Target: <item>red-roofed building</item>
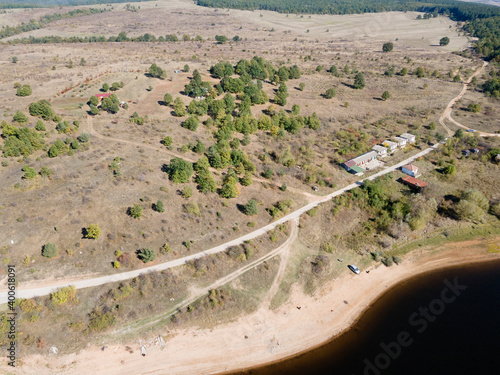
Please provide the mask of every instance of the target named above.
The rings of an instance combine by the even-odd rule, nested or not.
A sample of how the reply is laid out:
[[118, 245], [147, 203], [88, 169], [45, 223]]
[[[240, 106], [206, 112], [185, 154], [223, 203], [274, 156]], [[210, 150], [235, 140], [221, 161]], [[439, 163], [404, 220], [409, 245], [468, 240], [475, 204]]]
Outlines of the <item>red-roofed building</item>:
[[95, 94], [95, 96], [99, 98], [101, 101], [104, 98], [108, 97], [112, 94], [108, 93], [98, 93], [100, 94]]
[[407, 177], [402, 178], [402, 182], [410, 187], [419, 189], [424, 187], [428, 185], [427, 183], [420, 180], [416, 178], [409, 176], [405, 176]]

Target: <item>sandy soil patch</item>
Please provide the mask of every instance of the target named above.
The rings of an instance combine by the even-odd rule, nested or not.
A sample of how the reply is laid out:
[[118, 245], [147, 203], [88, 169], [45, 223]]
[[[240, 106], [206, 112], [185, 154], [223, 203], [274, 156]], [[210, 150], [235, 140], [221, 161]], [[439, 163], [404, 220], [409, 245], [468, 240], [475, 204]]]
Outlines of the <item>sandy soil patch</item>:
[[[103, 351], [99, 348], [92, 347], [80, 353], [57, 357], [53, 355], [48, 357], [37, 355], [23, 359], [23, 367], [15, 370], [14, 374], [36, 373], [41, 374], [123, 374], [124, 372], [138, 374], [163, 374], [167, 369], [170, 374], [208, 374], [238, 369], [281, 359], [317, 345], [340, 333], [356, 321], [365, 309], [386, 290], [405, 279], [416, 274], [448, 266], [499, 259], [499, 255], [486, 253], [484, 247], [487, 241], [480, 239], [458, 243], [451, 243], [439, 249], [430, 251], [423, 249], [408, 256], [402, 265], [389, 268], [380, 266], [358, 276], [346, 271], [343, 276], [327, 284], [313, 297], [304, 296], [299, 290], [295, 289], [289, 302], [273, 312], [264, 307], [252, 315], [244, 317], [235, 322], [222, 325], [213, 330], [199, 330], [193, 329], [177, 332], [157, 332], [163, 336], [170, 338], [162, 351], [153, 338], [146, 342], [148, 356], [140, 357], [138, 343], [110, 346]], [[106, 367], [101, 366], [103, 362], [107, 363]]]

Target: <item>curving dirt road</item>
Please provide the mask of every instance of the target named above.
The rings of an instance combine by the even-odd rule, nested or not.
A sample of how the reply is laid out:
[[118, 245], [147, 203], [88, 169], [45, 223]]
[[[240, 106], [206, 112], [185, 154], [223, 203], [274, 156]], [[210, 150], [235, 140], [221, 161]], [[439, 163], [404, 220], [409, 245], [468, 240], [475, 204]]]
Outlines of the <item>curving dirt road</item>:
[[[136, 270], [84, 280], [69, 283], [65, 282], [59, 285], [52, 285], [38, 288], [24, 289], [18, 288], [16, 298], [32, 298], [36, 296], [48, 295], [57, 288], [66, 286], [73, 285], [78, 289], [102, 285], [107, 283], [127, 280], [133, 278], [150, 271], [161, 271], [181, 265], [187, 262], [207, 255], [214, 254], [224, 251], [231, 246], [236, 246], [265, 234], [279, 225], [298, 218], [303, 214], [322, 203], [326, 202], [335, 197], [340, 195], [361, 185], [366, 180], [372, 180], [378, 177], [395, 171], [402, 166], [411, 162], [418, 158], [427, 154], [439, 147], [439, 144], [435, 144], [395, 165], [387, 168], [365, 179], [356, 182], [323, 197], [319, 200], [314, 201], [283, 217], [257, 230], [223, 244], [207, 250], [178, 259], [151, 266]], [[5, 290], [0, 293], [0, 304], [7, 303], [7, 292]]]
[[[292, 244], [296, 239], [298, 235], [298, 219], [296, 219], [291, 221], [291, 231], [289, 236], [283, 244], [269, 253], [218, 280], [209, 286], [198, 290], [187, 299], [170, 309], [168, 313], [154, 317], [146, 323], [137, 328], [142, 329], [167, 318], [175, 314], [181, 309], [186, 308], [200, 298], [208, 294], [211, 290], [216, 289], [226, 284], [252, 269], [280, 254], [289, 254], [290, 249]], [[281, 261], [279, 271], [271, 288], [268, 293], [268, 295], [272, 293], [273, 288], [276, 283], [279, 288], [280, 279], [279, 275], [284, 273], [286, 266], [288, 256], [284, 256]], [[118, 334], [126, 332], [130, 333], [135, 327], [130, 325], [126, 325], [112, 334]], [[280, 274], [281, 268], [283, 270]], [[273, 294], [278, 290], [276, 289]]]
[[[462, 89], [458, 95], [450, 101], [442, 114], [439, 119], [440, 124], [447, 130], [448, 136], [451, 136], [455, 133], [444, 123], [445, 118], [455, 125], [464, 129], [469, 130], [471, 129], [461, 124], [455, 120], [451, 117], [451, 113], [454, 105], [464, 96], [472, 79], [483, 71], [488, 64], [488, 62], [484, 61], [482, 66], [470, 77], [465, 81]], [[481, 131], [474, 131], [483, 137], [500, 136], [500, 134], [480, 132]]]

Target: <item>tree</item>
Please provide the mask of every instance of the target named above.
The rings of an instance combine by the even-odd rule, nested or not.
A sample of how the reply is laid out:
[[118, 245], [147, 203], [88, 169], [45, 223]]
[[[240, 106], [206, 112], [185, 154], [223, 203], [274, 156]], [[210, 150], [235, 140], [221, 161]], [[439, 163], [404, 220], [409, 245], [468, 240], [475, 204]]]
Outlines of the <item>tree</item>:
[[49, 102], [45, 100], [39, 100], [39, 101], [31, 103], [29, 107], [29, 111], [30, 115], [37, 117], [40, 117], [45, 120], [52, 120], [54, 117], [54, 113]]
[[244, 205], [243, 210], [244, 213], [249, 216], [253, 216], [258, 214], [258, 208], [257, 203], [255, 199], [250, 199], [246, 205]]
[[178, 117], [181, 117], [186, 116], [187, 113], [185, 105], [180, 97], [177, 97], [174, 102], [173, 104], [174, 110], [174, 115]]
[[460, 82], [461, 80], [461, 76], [458, 74], [453, 77], [453, 82]]
[[137, 251], [137, 255], [139, 259], [145, 263], [147, 263], [155, 260], [156, 259], [156, 255], [155, 251], [150, 248], [144, 248], [146, 249], [141, 249]]
[[463, 129], [459, 129], [455, 132], [454, 136], [455, 138], [462, 139], [464, 136], [465, 135]]
[[224, 198], [228, 199], [235, 198], [239, 195], [239, 191], [237, 187], [235, 182], [227, 181], [228, 182], [224, 182], [220, 190], [220, 195]]
[[197, 128], [199, 123], [199, 120], [197, 116], [190, 116], [180, 125], [183, 127], [192, 131], [196, 131]]
[[278, 90], [277, 91], [274, 101], [277, 104], [281, 106], [285, 106], [287, 102], [288, 93], [287, 91], [287, 87], [285, 83], [281, 83]]
[[22, 97], [28, 96], [32, 94], [32, 87], [31, 89], [30, 85], [24, 85], [17, 88], [17, 92], [16, 95]]
[[165, 79], [166, 77], [166, 71], [155, 64], [153, 63], [148, 70], [148, 74], [152, 77], [154, 78]]
[[300, 83], [298, 88], [299, 88], [300, 91], [303, 91], [305, 87], [305, 83]]
[[402, 76], [406, 76], [408, 73], [408, 69], [405, 67], [403, 67], [400, 72], [399, 74]]
[[441, 46], [445, 46], [449, 44], [450, 40], [448, 37], [444, 37], [440, 39], [439, 45]]
[[446, 138], [443, 134], [439, 133], [435, 133], [437, 134], [435, 136], [438, 142], [444, 142]]
[[79, 142], [84, 143], [85, 143], [89, 142], [90, 138], [90, 134], [86, 133], [83, 133], [77, 138]]
[[173, 182], [178, 183], [187, 183], [193, 174], [193, 164], [179, 157], [175, 157], [170, 161], [170, 165], [168, 167], [168, 173], [169, 177]]
[[140, 205], [136, 204], [135, 203], [133, 207], [129, 207], [128, 212], [128, 214], [132, 217], [136, 219], [140, 218], [142, 215], [143, 209]]
[[392, 42], [388, 42], [383, 44], [383, 49], [382, 47], [384, 53], [390, 52], [392, 51], [394, 46]]
[[171, 146], [171, 145], [173, 141], [171, 136], [167, 136], [160, 142], [167, 147]]
[[479, 113], [481, 109], [481, 104], [477, 103], [470, 103], [468, 106], [468, 110], [471, 112], [475, 113]]
[[247, 172], [246, 172], [242, 178], [240, 180], [241, 185], [246, 186], [250, 186], [253, 182], [251, 173]]
[[85, 229], [85, 233], [84, 237], [88, 239], [97, 239], [101, 234], [101, 230], [98, 224], [91, 224]]
[[335, 88], [330, 88], [328, 89], [327, 89], [324, 95], [326, 99], [330, 99], [335, 97], [336, 96], [336, 92]]
[[13, 118], [14, 121], [19, 123], [22, 124], [26, 123], [28, 120], [28, 119], [22, 112], [18, 110], [14, 115]]
[[109, 84], [105, 83], [102, 85], [102, 89], [100, 89], [104, 92], [108, 92], [110, 88]]
[[223, 44], [227, 42], [228, 40], [227, 36], [223, 35], [217, 35], [216, 34], [215, 39], [218, 43], [219, 44]]
[[163, 213], [165, 211], [164, 209], [164, 205], [162, 201], [161, 200], [157, 200], [159, 201], [155, 204], [153, 204], [153, 210], [159, 213]]
[[185, 64], [183, 70], [185, 70], [183, 71], [187, 73], [191, 70], [190, 69], [189, 65]]
[[12, 63], [17, 63], [18, 61], [18, 57], [17, 56], [13, 56], [11, 59]]
[[51, 243], [46, 243], [42, 248], [42, 256], [46, 257], [47, 258], [52, 258], [56, 256], [58, 251], [56, 245]]
[[384, 91], [384, 93], [382, 95], [382, 99], [385, 101], [389, 99], [391, 95], [390, 94], [388, 91]]
[[339, 77], [339, 73], [336, 65], [332, 65], [328, 71], [329, 72], [334, 76], [337, 77]]
[[415, 71], [415, 75], [419, 78], [423, 78], [425, 76], [425, 72], [423, 68], [422, 67], [418, 67]]
[[443, 174], [450, 175], [454, 175], [456, 172], [456, 166], [452, 164], [450, 164], [448, 165], [442, 169]]
[[89, 98], [88, 104], [90, 105], [97, 106], [99, 103], [99, 99], [94, 95]]
[[364, 75], [360, 72], [358, 73], [357, 73], [354, 79], [354, 83], [353, 87], [356, 89], [363, 89], [365, 86]]
[[167, 93], [164, 95], [163, 102], [166, 106], [170, 105], [170, 102], [171, 104], [173, 99], [171, 94]]

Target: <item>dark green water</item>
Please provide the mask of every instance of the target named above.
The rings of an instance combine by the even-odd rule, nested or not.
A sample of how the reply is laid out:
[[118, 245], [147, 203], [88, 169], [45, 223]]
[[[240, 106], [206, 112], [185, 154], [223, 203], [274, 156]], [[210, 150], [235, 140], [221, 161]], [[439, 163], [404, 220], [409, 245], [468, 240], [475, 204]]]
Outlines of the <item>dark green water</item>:
[[390, 290], [379, 299], [363, 315], [355, 326], [344, 334], [317, 348], [281, 362], [250, 370], [233, 373], [240, 375], [246, 374], [259, 375], [279, 374], [386, 375], [447, 375], [500, 374], [500, 260], [486, 263], [445, 269], [417, 276], [404, 282]]

